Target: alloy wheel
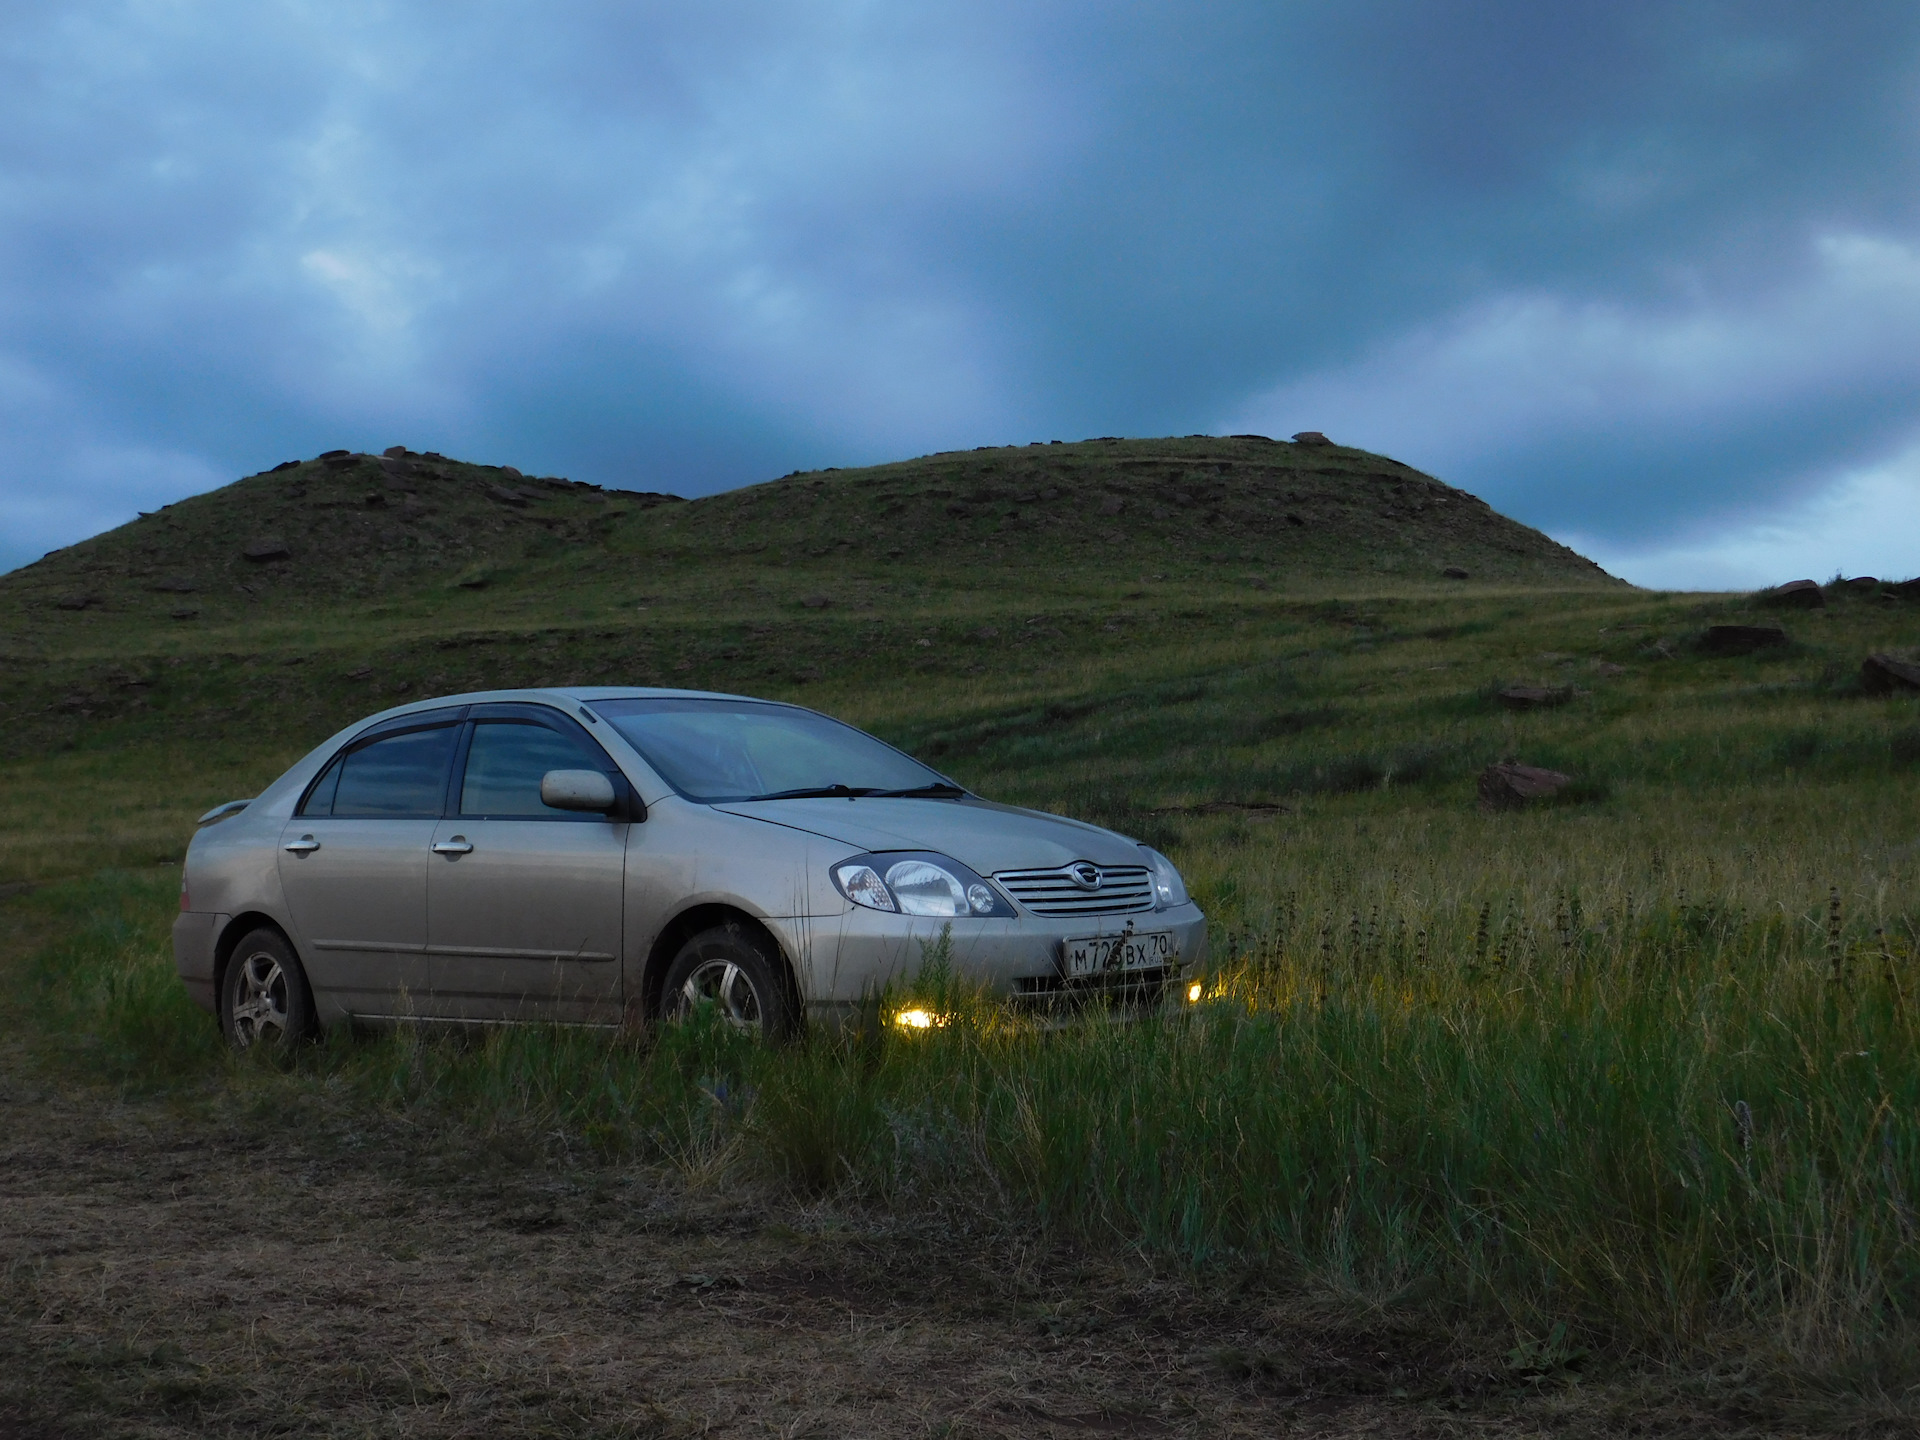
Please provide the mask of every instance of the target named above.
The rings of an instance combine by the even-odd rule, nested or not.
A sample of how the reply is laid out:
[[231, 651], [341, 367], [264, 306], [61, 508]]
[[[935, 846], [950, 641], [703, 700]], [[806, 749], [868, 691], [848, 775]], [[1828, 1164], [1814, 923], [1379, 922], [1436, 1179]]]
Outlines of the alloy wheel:
[[231, 1010], [234, 1034], [237, 1043], [244, 1048], [266, 1040], [283, 1041], [288, 1037], [288, 978], [278, 958], [264, 951], [257, 951], [241, 960], [239, 979]]
[[713, 1003], [720, 1015], [729, 1025], [742, 1030], [758, 1030], [762, 1023], [762, 1009], [759, 995], [746, 971], [734, 961], [717, 958], [700, 963], [682, 984], [680, 993], [682, 1013], [691, 1013], [703, 1002]]

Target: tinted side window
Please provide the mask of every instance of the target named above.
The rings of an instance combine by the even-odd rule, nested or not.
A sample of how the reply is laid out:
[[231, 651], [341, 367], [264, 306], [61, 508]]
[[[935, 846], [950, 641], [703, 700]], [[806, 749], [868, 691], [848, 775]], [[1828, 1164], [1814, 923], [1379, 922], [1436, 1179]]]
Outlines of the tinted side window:
[[335, 816], [403, 818], [439, 817], [442, 809], [448, 769], [459, 727], [446, 726], [385, 737], [349, 752], [342, 761], [331, 813]]
[[325, 816], [331, 814], [334, 797], [336, 791], [344, 757], [336, 757], [328, 766], [318, 781], [314, 784], [300, 810], [303, 816]]
[[585, 769], [606, 773], [608, 766], [604, 755], [593, 754], [573, 739], [538, 724], [482, 720], [475, 725], [461, 788], [460, 814], [474, 816], [598, 819], [547, 807], [540, 799], [540, 781], [549, 769]]

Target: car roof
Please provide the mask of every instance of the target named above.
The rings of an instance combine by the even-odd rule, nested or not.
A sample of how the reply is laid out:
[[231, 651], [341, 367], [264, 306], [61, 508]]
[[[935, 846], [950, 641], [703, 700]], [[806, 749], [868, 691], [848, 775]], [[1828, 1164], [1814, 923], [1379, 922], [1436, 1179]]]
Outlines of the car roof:
[[685, 689], [627, 686], [577, 686], [573, 687], [526, 687], [462, 693], [422, 698], [365, 716], [353, 728], [410, 714], [453, 706], [516, 701], [542, 701], [555, 704], [570, 702], [575, 704], [617, 699], [676, 698], [732, 700], [766, 704], [791, 704], [753, 696]]

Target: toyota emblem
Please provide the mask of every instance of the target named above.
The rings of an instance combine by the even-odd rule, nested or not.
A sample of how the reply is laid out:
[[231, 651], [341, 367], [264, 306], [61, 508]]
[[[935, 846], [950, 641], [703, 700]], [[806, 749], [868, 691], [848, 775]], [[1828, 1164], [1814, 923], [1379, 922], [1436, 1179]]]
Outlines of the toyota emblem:
[[1069, 876], [1079, 888], [1089, 891], [1097, 890], [1101, 882], [1101, 873], [1097, 866], [1087, 862], [1079, 862], [1067, 868]]

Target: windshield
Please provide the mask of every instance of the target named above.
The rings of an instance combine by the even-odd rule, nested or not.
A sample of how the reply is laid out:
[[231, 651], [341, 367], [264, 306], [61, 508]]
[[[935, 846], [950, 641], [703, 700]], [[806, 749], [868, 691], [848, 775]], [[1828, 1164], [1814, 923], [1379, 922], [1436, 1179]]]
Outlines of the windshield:
[[798, 797], [808, 795], [863, 795], [914, 793], [954, 795], [963, 793], [938, 774], [872, 736], [816, 713], [776, 703], [718, 699], [661, 698], [594, 701], [594, 709], [614, 726], [670, 785], [687, 798], [707, 802]]

